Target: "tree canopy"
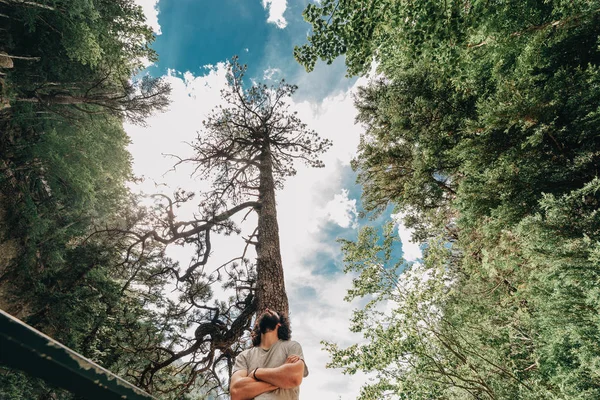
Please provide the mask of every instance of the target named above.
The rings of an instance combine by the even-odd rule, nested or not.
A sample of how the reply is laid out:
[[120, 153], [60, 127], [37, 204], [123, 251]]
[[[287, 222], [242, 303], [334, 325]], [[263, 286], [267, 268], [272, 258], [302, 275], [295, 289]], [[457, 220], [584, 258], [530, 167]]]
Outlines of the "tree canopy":
[[[123, 129], [123, 120], [141, 123], [151, 112], [163, 110], [168, 101], [169, 87], [163, 81], [139, 75], [144, 59], [155, 60], [156, 54], [149, 48], [154, 36], [145, 23], [141, 8], [130, 1], [26, 1], [6, 0], [0, 2], [0, 60], [0, 254], [0, 307], [132, 382], [145, 365], [135, 352], [140, 348], [160, 344], [165, 336], [153, 322], [154, 314], [150, 305], [163, 301], [157, 288], [163, 283], [146, 279], [146, 291], [130, 283], [139, 283], [121, 263], [126, 250], [125, 244], [106, 237], [88, 237], [99, 227], [116, 224], [127, 230], [143, 219], [143, 212], [125, 185], [132, 178], [130, 154], [125, 150], [130, 141]], [[0, 397], [13, 399], [72, 398], [69, 394], [57, 390], [41, 382], [0, 367]], [[178, 378], [163, 373], [163, 386], [171, 387]]]
[[[370, 296], [375, 300], [354, 315], [354, 329], [364, 333], [368, 343], [343, 349], [328, 343], [334, 367], [375, 372], [378, 379], [363, 388], [361, 399], [377, 399], [393, 394], [401, 398], [580, 399], [597, 398], [600, 388], [595, 365], [600, 354], [595, 346], [599, 331], [593, 322], [599, 305], [590, 282], [597, 282], [599, 267], [594, 250], [598, 244], [597, 210], [598, 132], [598, 23], [600, 4], [594, 1], [501, 2], [367, 1], [327, 1], [307, 6], [304, 16], [314, 26], [306, 45], [296, 48], [295, 57], [310, 71], [319, 57], [327, 62], [344, 54], [349, 75], [366, 73], [374, 61], [380, 75], [357, 94], [358, 120], [365, 128], [353, 166], [363, 187], [365, 210], [379, 212], [393, 203], [424, 249], [422, 261], [411, 265], [386, 258], [386, 247], [376, 249], [372, 231], [363, 231], [356, 242], [343, 242], [348, 269], [359, 274], [348, 296]], [[387, 232], [387, 246], [395, 236]], [[383, 314], [380, 303], [389, 305]]]

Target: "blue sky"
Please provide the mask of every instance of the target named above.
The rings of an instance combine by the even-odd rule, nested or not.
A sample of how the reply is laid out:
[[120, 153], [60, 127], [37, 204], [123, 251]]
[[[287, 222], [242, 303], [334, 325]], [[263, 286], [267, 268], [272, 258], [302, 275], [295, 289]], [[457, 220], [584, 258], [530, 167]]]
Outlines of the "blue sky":
[[[165, 174], [172, 167], [173, 159], [162, 156], [169, 153], [184, 156], [191, 150], [185, 143], [194, 140], [205, 114], [220, 103], [219, 91], [225, 84], [225, 62], [236, 53], [249, 66], [247, 77], [261, 81], [267, 75], [296, 84], [300, 87], [290, 104], [301, 119], [322, 136], [333, 141], [333, 148], [322, 157], [327, 167], [317, 170], [297, 165], [298, 175], [289, 178], [283, 190], [277, 193], [281, 246], [294, 338], [302, 344], [311, 375], [302, 383], [301, 399], [338, 400], [355, 399], [366, 376], [359, 374], [351, 378], [324, 366], [330, 359], [321, 349], [321, 340], [337, 342], [343, 347], [361, 341], [362, 337], [349, 331], [348, 325], [353, 309], [360, 307], [361, 302], [346, 303], [342, 300], [351, 286], [352, 276], [344, 275], [342, 257], [336, 238], [354, 239], [361, 224], [380, 225], [391, 218], [391, 208], [374, 220], [359, 221], [356, 216], [361, 207], [359, 186], [349, 164], [356, 151], [362, 127], [354, 124], [353, 94], [358, 86], [366, 84], [366, 79], [346, 79], [343, 58], [328, 66], [321, 62], [310, 75], [292, 58], [293, 46], [304, 44], [309, 26], [300, 16], [309, 0], [268, 0], [270, 7], [265, 8], [262, 0], [135, 0], [143, 6], [149, 22], [158, 34], [154, 47], [161, 61], [149, 68], [151, 74], [164, 77], [173, 85], [172, 102], [168, 112], [149, 118], [147, 127], [127, 126], [132, 142], [130, 149], [133, 156], [135, 173], [147, 179], [135, 189], [147, 193], [155, 193], [159, 188], [168, 194], [180, 187], [189, 190], [201, 190], [207, 184], [191, 177], [184, 168]], [[238, 237], [213, 239], [213, 248], [227, 250], [214, 252], [215, 266], [229, 258]], [[418, 247], [406, 241], [411, 232], [400, 226], [399, 234], [411, 259], [418, 257]], [[186, 265], [189, 249], [173, 249], [172, 256]], [[399, 257], [403, 253], [399, 244], [393, 253]], [[182, 208], [179, 213], [193, 212]]]
[[264, 57], [265, 45], [270, 35], [277, 35], [281, 30], [271, 24], [264, 23], [268, 13], [259, 2], [232, 0], [208, 1], [188, 0], [166, 1], [159, 2], [160, 13], [159, 18], [162, 34], [158, 36], [153, 48], [161, 55], [156, 69], [161, 76], [168, 68], [200, 74], [204, 73], [202, 66], [219, 63], [235, 54], [242, 55], [244, 60], [252, 67], [252, 72], [257, 71], [257, 65]]
[[217, 64], [238, 54], [241, 62], [248, 65], [248, 77], [257, 80], [263, 80], [265, 70], [276, 68], [280, 71], [273, 78], [283, 78], [300, 86], [296, 98], [303, 99], [319, 100], [337, 91], [346, 90], [354, 83], [356, 79], [346, 79], [343, 58], [328, 66], [321, 62], [310, 75], [293, 59], [293, 47], [304, 43], [310, 25], [303, 20], [302, 12], [308, 2], [304, 0], [288, 2], [283, 16], [287, 24], [283, 29], [272, 23], [266, 23], [269, 13], [262, 5], [260, 0], [222, 0], [218, 1], [196, 0], [161, 0], [158, 4], [160, 25], [162, 34], [158, 35], [153, 47], [159, 54], [159, 62], [149, 70], [154, 75], [164, 75], [168, 69], [184, 72], [188, 71], [195, 75], [206, 73], [204, 66]]

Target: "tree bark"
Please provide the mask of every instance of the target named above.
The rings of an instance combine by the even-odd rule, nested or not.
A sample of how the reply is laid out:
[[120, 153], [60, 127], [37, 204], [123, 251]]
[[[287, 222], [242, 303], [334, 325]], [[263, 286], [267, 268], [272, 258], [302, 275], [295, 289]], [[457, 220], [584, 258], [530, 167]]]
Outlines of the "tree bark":
[[268, 307], [286, 316], [289, 314], [289, 305], [285, 288], [283, 268], [281, 258], [274, 185], [272, 158], [270, 147], [267, 141], [261, 155], [259, 194], [260, 207], [258, 211], [258, 243], [256, 247], [257, 255], [257, 273], [256, 294], [257, 306], [256, 310], [258, 315]]
[[53, 7], [43, 4], [37, 3], [37, 2], [21, 0], [0, 0], [1, 3], [8, 4], [15, 4], [27, 6], [40, 8], [48, 10], [54, 11], [57, 10]]
[[[0, 52], [0, 56], [7, 57], [11, 59], [16, 59], [30, 61], [40, 61], [41, 59], [41, 57], [31, 56], [20, 56], [10, 55], [6, 53], [2, 52], [1, 54]], [[0, 15], [5, 16], [1, 14], [0, 14]]]
[[19, 98], [16, 100], [21, 102], [36, 103], [55, 104], [64, 105], [78, 105], [85, 104], [89, 102], [84, 97], [80, 97], [68, 95], [45, 95], [41, 94], [36, 97], [29, 97]]

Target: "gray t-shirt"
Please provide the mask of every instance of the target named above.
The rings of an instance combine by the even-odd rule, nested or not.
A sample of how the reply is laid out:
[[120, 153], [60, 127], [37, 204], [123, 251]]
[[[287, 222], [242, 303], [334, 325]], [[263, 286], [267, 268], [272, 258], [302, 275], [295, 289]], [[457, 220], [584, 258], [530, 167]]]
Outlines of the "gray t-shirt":
[[[247, 370], [249, 375], [255, 368], [273, 368], [278, 367], [284, 364], [288, 356], [293, 355], [298, 355], [303, 361], [304, 359], [301, 345], [298, 342], [290, 340], [279, 340], [272, 345], [270, 349], [264, 350], [258, 346], [245, 350], [236, 357], [236, 361], [233, 369], [233, 373], [239, 370]], [[291, 389], [276, 389], [275, 391], [264, 393], [256, 397], [255, 400], [299, 400], [299, 386]], [[308, 376], [308, 368], [304, 362], [304, 377]]]

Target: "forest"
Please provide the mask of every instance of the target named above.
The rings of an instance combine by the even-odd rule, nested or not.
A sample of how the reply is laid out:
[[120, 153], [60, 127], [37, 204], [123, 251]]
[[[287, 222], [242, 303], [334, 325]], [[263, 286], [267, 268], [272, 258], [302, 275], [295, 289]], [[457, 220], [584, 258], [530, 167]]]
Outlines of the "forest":
[[[360, 388], [359, 400], [400, 399], [420, 400], [549, 399], [588, 400], [600, 399], [600, 1], [594, 0], [323, 0], [302, 3], [309, 35], [296, 43], [292, 56], [313, 77], [319, 65], [344, 61], [346, 76], [369, 78], [355, 93], [356, 124], [361, 127], [360, 141], [351, 163], [360, 186], [364, 220], [386, 217], [381, 227], [363, 224], [353, 238], [339, 237], [344, 272], [352, 278], [345, 300], [359, 302], [349, 322], [352, 331], [363, 339], [348, 346], [326, 339], [322, 343], [331, 367], [343, 370], [348, 380], [365, 373], [371, 378]], [[248, 78], [248, 68], [237, 56], [229, 59], [222, 104], [200, 119], [191, 157], [177, 157], [176, 165], [190, 165], [209, 189], [196, 193], [184, 190], [152, 196], [151, 205], [130, 187], [135, 180], [125, 123], [143, 127], [151, 116], [169, 111], [172, 89], [167, 80], [147, 73], [146, 67], [159, 58], [152, 46], [155, 38], [141, 7], [132, 0], [0, 0], [0, 308], [160, 399], [228, 399], [230, 377], [236, 356], [244, 349], [256, 316], [270, 306], [287, 315], [289, 308], [280, 243], [276, 195], [301, 165], [320, 169], [332, 141], [309, 127], [289, 105], [299, 87], [284, 81], [260, 83]], [[0, 399], [70, 400], [82, 398], [0, 363]], [[413, 231], [412, 240], [422, 248], [422, 259], [409, 263], [394, 251], [400, 241], [390, 209]], [[223, 263], [211, 262], [217, 236], [239, 237], [242, 250]], [[174, 245], [195, 249], [187, 266], [169, 256]], [[177, 210], [192, 202], [197, 208], [191, 219], [180, 218]], [[250, 221], [249, 233], [240, 227]]]

